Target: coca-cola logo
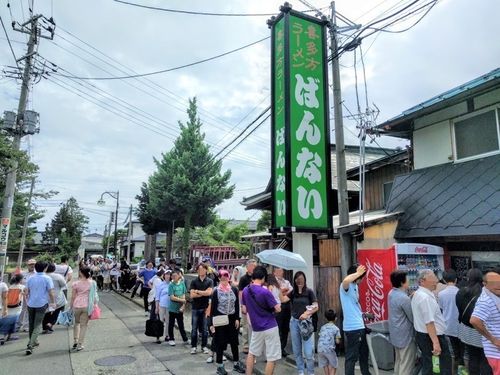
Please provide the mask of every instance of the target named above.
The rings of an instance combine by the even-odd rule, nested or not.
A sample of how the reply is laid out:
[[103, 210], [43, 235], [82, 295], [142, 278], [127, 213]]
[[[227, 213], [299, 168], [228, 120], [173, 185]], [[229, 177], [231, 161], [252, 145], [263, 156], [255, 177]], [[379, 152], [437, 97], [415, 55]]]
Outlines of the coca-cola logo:
[[384, 288], [383, 279], [383, 268], [381, 263], [373, 262], [372, 264], [367, 258], [366, 263], [366, 273], [367, 291], [365, 296], [366, 310], [374, 315], [376, 321], [384, 320], [385, 312]]
[[428, 252], [428, 247], [424, 246], [418, 247], [419, 246], [415, 247], [415, 253], [422, 253], [427, 254]]

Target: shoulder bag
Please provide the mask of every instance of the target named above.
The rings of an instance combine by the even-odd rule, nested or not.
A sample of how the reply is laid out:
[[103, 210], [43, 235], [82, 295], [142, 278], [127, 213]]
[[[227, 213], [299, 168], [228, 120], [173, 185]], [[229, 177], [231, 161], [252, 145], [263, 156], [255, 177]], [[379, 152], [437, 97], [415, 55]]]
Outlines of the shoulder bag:
[[[222, 315], [217, 315], [212, 317], [212, 325], [215, 327], [219, 327], [229, 325], [229, 316], [226, 314]], [[217, 288], [217, 299], [219, 302], [219, 296], [218, 292], [219, 290]], [[229, 304], [230, 306], [229, 298], [228, 300], [228, 312], [229, 310]]]

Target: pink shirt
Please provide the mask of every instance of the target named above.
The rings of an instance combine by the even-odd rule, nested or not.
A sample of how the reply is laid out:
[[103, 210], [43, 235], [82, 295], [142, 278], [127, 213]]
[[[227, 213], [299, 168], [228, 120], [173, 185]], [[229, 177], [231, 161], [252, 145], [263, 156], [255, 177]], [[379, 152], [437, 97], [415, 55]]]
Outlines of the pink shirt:
[[75, 296], [73, 304], [73, 308], [87, 308], [89, 301], [89, 294], [92, 283], [92, 279], [87, 280], [81, 280], [74, 282], [72, 288], [72, 292]]

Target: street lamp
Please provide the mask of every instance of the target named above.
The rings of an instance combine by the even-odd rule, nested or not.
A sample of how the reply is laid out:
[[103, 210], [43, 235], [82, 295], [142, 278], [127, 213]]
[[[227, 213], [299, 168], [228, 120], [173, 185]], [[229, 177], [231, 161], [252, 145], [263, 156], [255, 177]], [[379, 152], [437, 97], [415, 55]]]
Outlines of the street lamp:
[[114, 250], [116, 255], [117, 247], [117, 223], [118, 219], [119, 199], [119, 191], [113, 192], [109, 192], [107, 191], [102, 193], [100, 198], [97, 203], [100, 207], [101, 206], [105, 205], [105, 201], [103, 200], [103, 196], [107, 194], [108, 195], [114, 199], [116, 199], [116, 205], [114, 221], [115, 221], [114, 232]]

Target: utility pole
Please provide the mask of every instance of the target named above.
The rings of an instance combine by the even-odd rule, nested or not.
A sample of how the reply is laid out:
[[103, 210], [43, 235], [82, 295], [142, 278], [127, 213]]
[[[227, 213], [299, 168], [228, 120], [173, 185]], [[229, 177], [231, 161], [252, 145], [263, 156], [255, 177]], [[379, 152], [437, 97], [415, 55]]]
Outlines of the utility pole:
[[130, 206], [129, 215], [128, 232], [128, 236], [127, 253], [126, 257], [127, 263], [130, 263], [131, 246], [132, 234], [132, 212], [133, 208], [131, 204]]
[[28, 201], [23, 227], [21, 240], [18, 258], [17, 263], [17, 267], [20, 271], [22, 262], [24, 249], [25, 247], [25, 243], [27, 231], [30, 212], [31, 206], [32, 197], [35, 183], [35, 179], [33, 176], [31, 183], [30, 191]]
[[[334, 122], [336, 150], [337, 184], [339, 215], [339, 226], [341, 226], [349, 224], [349, 213], [347, 183], [346, 171], [345, 152], [343, 124], [342, 99], [341, 94], [340, 74], [338, 50], [336, 14], [334, 1], [331, 2], [332, 13], [331, 17], [332, 25], [330, 29], [332, 58], [332, 78], [333, 90]], [[349, 267], [352, 265], [353, 251], [351, 238], [349, 234], [340, 232], [341, 248], [341, 265], [342, 275], [345, 276]]]
[[[106, 239], [107, 243], [109, 243], [109, 239], [107, 239], [108, 235], [108, 226], [106, 223], [104, 231], [104, 237], [102, 238]], [[106, 258], [106, 248], [107, 247], [103, 246], [103, 257]], [[104, 240], [103, 241], [104, 243]]]
[[[16, 123], [10, 131], [13, 136], [12, 149], [17, 152], [20, 148], [21, 137], [25, 134], [34, 134], [26, 129], [28, 124], [23, 124], [28, 120], [25, 116], [30, 83], [31, 72], [33, 63], [33, 59], [36, 54], [35, 46], [38, 42], [39, 37], [49, 39], [53, 39], [55, 26], [52, 20], [49, 21], [54, 27], [44, 28], [50, 32], [50, 36], [45, 36], [41, 34], [41, 29], [38, 25], [38, 20], [44, 16], [36, 14], [18, 28], [13, 24], [14, 30], [22, 33], [29, 34], [27, 54], [16, 62], [25, 60], [25, 64], [22, 79], [22, 84], [18, 106]], [[6, 259], [9, 233], [17, 176], [18, 162], [16, 158], [13, 158], [11, 168], [7, 175], [1, 216], [0, 239], [0, 280], [3, 280], [6, 264]]]
[[110, 244], [110, 236], [111, 230], [114, 214], [113, 212], [110, 212], [110, 219], [108, 227], [108, 232], [107, 243], [106, 247], [105, 258], [107, 258], [109, 252]]

